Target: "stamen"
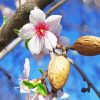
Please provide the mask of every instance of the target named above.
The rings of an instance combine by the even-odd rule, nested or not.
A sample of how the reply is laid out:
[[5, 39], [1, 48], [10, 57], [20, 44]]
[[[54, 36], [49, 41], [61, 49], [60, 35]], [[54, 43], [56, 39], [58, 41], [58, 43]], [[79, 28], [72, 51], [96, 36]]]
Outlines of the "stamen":
[[36, 27], [35, 25], [35, 30], [37, 35], [39, 38], [43, 37], [46, 33], [47, 32], [44, 32], [49, 30], [49, 26], [44, 22], [39, 23]]

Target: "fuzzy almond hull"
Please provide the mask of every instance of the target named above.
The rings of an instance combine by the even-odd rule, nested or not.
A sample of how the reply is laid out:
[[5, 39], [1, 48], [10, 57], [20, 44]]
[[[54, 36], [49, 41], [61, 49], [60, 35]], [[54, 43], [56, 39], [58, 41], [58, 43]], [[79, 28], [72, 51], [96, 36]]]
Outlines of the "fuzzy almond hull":
[[79, 38], [72, 47], [72, 49], [76, 50], [77, 52], [83, 55], [88, 56], [92, 56], [100, 54], [100, 38], [99, 37], [91, 36], [83, 36]]
[[59, 56], [55, 57], [55, 59], [50, 61], [48, 71], [48, 78], [52, 87], [53, 92], [54, 91], [58, 91], [56, 90], [62, 89], [62, 88], [65, 84], [68, 78], [69, 73], [70, 69], [70, 64], [68, 60], [63, 56]]

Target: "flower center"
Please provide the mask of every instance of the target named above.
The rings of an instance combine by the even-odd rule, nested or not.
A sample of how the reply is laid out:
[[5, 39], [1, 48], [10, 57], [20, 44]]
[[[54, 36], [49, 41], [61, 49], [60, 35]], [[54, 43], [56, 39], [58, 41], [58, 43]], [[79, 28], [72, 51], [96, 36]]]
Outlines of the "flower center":
[[39, 24], [35, 26], [35, 31], [37, 35], [39, 38], [43, 37], [46, 33], [47, 32], [44, 32], [49, 30], [49, 26], [44, 22], [43, 22], [39, 23]]

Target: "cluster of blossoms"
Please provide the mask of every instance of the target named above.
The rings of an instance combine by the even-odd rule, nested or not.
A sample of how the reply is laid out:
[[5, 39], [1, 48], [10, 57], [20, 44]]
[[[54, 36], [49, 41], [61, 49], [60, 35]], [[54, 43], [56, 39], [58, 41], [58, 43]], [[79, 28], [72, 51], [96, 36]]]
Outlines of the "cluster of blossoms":
[[[60, 34], [62, 27], [60, 23], [62, 16], [58, 15], [53, 15], [47, 18], [46, 17], [45, 13], [41, 10], [39, 8], [35, 7], [33, 11], [32, 9], [30, 12], [29, 19], [30, 22], [24, 25], [19, 31], [18, 36], [22, 38], [25, 42], [27, 42], [28, 49], [29, 49], [32, 55], [35, 54], [40, 54], [41, 52], [48, 51], [53, 51], [53, 49], [56, 49], [57, 43], [67, 45], [69, 44], [64, 44], [63, 40], [64, 41], [66, 39], [68, 41], [67, 39], [62, 36], [60, 36]], [[26, 98], [29, 100], [51, 100], [51, 98], [52, 94], [49, 94], [46, 96], [45, 97], [38, 93], [35, 92], [37, 91], [37, 87], [33, 89], [29, 89], [25, 84], [22, 83], [25, 81], [32, 82], [28, 80], [30, 70], [29, 61], [27, 58], [25, 61], [24, 67], [23, 76], [24, 77], [20, 78], [21, 83], [20, 84], [20, 92], [22, 93], [26, 93]], [[65, 93], [60, 91], [60, 95], [58, 91], [57, 98], [67, 98], [68, 100], [69, 95]], [[37, 94], [32, 95], [31, 96], [31, 91], [36, 93]], [[41, 84], [41, 81], [40, 82]]]
[[[51, 94], [47, 94], [47, 96], [42, 96], [41, 94], [37, 93], [37, 87], [36, 87], [32, 89], [31, 89], [28, 87], [30, 85], [28, 84], [28, 86], [26, 85], [22, 82], [26, 81], [29, 82], [28, 81], [32, 83], [32, 82], [36, 80], [30, 80], [28, 79], [30, 72], [30, 68], [29, 59], [27, 58], [26, 57], [25, 61], [23, 73], [23, 74], [24, 75], [19, 78], [20, 82], [20, 92], [22, 93], [26, 93], [26, 100], [51, 100], [52, 96], [52, 92]], [[57, 94], [57, 99], [62, 99], [63, 100], [64, 99], [68, 100], [69, 96], [68, 94], [61, 91], [58, 91]], [[38, 81], [38, 83], [41, 83], [41, 81]], [[30, 93], [33, 92], [33, 94]]]
[[[62, 16], [60, 15], [53, 15], [47, 18], [46, 19], [46, 15], [43, 11], [36, 7], [33, 8], [35, 9], [30, 11], [29, 20], [30, 22], [24, 25], [19, 31], [19, 32], [18, 36], [20, 37], [27, 42], [27, 44], [28, 48], [33, 56], [33, 54], [37, 54], [39, 55], [43, 54], [43, 55], [48, 53], [48, 51], [53, 51], [53, 49], [56, 49], [57, 44], [63, 45], [67, 46], [68, 45], [68, 39], [65, 37], [60, 35], [60, 34], [62, 27], [60, 23]], [[29, 82], [29, 84], [27, 83], [28, 85], [30, 84], [32, 85], [34, 80], [30, 80], [28, 79], [30, 71], [30, 68], [29, 61], [26, 57], [25, 61], [23, 74], [24, 75], [19, 78], [20, 82], [20, 92], [22, 93], [26, 93], [26, 100], [51, 100], [52, 96], [52, 93], [48, 94], [45, 96], [44, 96], [40, 93], [39, 92], [37, 87], [30, 89], [24, 82]], [[15, 11], [14, 11], [7, 7], [2, 6], [0, 6], [0, 7], [4, 16], [9, 20], [13, 15]], [[57, 93], [57, 98], [63, 99], [66, 98], [68, 99], [69, 95], [61, 91]], [[18, 0], [16, 0], [16, 6], [18, 9], [19, 5]], [[27, 0], [22, 0], [21, 4], [22, 3], [23, 5], [26, 1]], [[43, 84], [40, 79], [40, 81], [38, 81], [38, 84]], [[65, 42], [66, 40], [67, 42]]]
[[26, 93], [26, 100], [46, 100], [42, 98], [45, 98], [41, 95], [35, 94], [37, 95], [31, 95], [31, 91], [35, 92], [37, 89], [37, 87], [33, 89], [30, 89], [22, 82], [26, 81], [30, 81], [28, 79], [30, 71], [30, 66], [28, 57], [27, 59], [26, 57], [25, 61], [23, 73], [23, 74], [24, 75], [19, 78], [20, 82], [20, 93]]

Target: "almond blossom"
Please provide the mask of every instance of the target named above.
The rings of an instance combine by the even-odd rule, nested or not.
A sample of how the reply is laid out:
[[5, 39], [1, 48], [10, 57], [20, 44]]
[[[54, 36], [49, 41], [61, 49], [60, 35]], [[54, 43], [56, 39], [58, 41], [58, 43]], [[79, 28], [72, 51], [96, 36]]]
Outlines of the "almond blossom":
[[18, 35], [23, 39], [25, 40], [30, 39], [30, 41], [28, 43], [28, 47], [31, 53], [34, 54], [39, 54], [43, 48], [45, 48], [49, 50], [50, 51], [52, 51], [54, 47], [55, 48], [57, 44], [57, 37], [55, 36], [60, 35], [57, 33], [60, 33], [62, 27], [61, 27], [60, 23], [62, 16], [58, 15], [53, 15], [49, 17], [46, 20], [46, 16], [45, 13], [41, 10], [39, 8], [35, 7], [33, 11], [32, 9], [30, 12], [29, 19], [30, 23], [25, 24], [20, 30]]
[[29, 59], [27, 58], [26, 57], [25, 61], [23, 73], [23, 75], [20, 79], [19, 77], [20, 83], [20, 92], [23, 93], [29, 93], [31, 91], [27, 88], [29, 87], [26, 87], [23, 83], [24, 80], [28, 80], [29, 75], [30, 71]]
[[[45, 96], [40, 95], [42, 94], [36, 93], [37, 94], [31, 93], [31, 91], [34, 92], [37, 90], [37, 87], [33, 89], [30, 90], [27, 86], [23, 84], [23, 81], [28, 80], [29, 75], [30, 71], [29, 59], [27, 58], [26, 57], [25, 61], [23, 73], [23, 75], [20, 79], [20, 93], [26, 93], [26, 100], [52, 100], [52, 93], [50, 93], [46, 96]], [[68, 94], [60, 90], [57, 92], [57, 97], [55, 98], [63, 100], [64, 99], [68, 100], [69, 96]], [[32, 80], [29, 81], [32, 82], [36, 79]], [[37, 82], [42, 83], [40, 81]]]

